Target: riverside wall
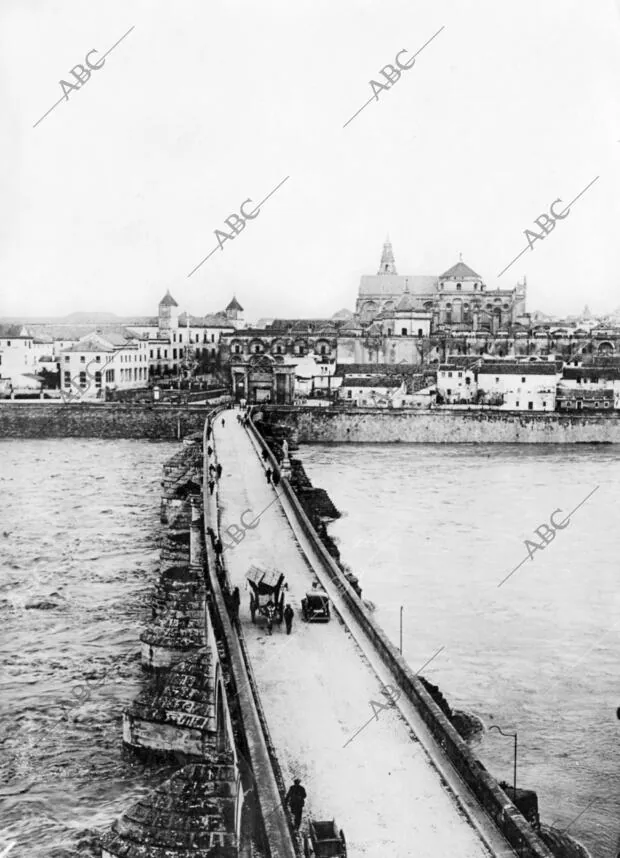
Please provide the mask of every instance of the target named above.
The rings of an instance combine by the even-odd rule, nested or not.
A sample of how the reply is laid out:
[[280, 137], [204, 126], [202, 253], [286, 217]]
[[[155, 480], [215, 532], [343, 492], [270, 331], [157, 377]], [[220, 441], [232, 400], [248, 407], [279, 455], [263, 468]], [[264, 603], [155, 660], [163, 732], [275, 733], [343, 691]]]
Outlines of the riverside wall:
[[255, 415], [262, 413], [266, 422], [279, 424], [293, 430], [293, 436], [298, 443], [387, 443], [391, 442], [423, 443], [620, 443], [620, 415], [610, 414], [575, 415], [552, 412], [516, 412], [448, 410], [421, 411], [353, 408], [349, 409], [268, 406], [255, 409]]
[[0, 405], [0, 438], [61, 438], [68, 437], [114, 439], [176, 440], [193, 433], [202, 431], [206, 417], [211, 409], [207, 406], [136, 405], [83, 403], [66, 405], [62, 403], [23, 401], [2, 401]]

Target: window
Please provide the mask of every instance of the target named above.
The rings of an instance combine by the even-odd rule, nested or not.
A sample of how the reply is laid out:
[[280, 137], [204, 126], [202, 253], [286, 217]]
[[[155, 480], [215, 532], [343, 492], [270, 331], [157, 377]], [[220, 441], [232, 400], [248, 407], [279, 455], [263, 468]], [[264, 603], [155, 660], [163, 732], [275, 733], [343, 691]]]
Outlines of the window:
[[449, 371], [448, 373], [448, 377], [450, 377], [451, 379], [452, 375], [452, 371]]
[[173, 336], [173, 342], [176, 342], [176, 333], [174, 333]]
[[177, 350], [175, 347], [172, 352], [173, 359], [176, 359], [177, 357]]
[[161, 357], [161, 350], [159, 347], [157, 350], [157, 359], [159, 360]]
[[521, 379], [522, 383], [525, 383], [526, 379], [526, 377], [522, 377]]
[[392, 330], [393, 329], [389, 328], [387, 330], [387, 335], [390, 336], [392, 335]]
[[546, 406], [546, 401], [543, 401], [542, 404], [543, 408], [547, 407]]
[[100, 389], [102, 385], [102, 378], [101, 371], [96, 371], [95, 374], [95, 388]]
[[7, 346], [10, 347], [11, 345], [11, 341], [9, 340], [7, 340]]
[[470, 385], [471, 382], [471, 378], [469, 377], [468, 376], [465, 380], [466, 385]]
[[326, 348], [325, 346], [321, 346], [320, 353], [321, 355], [325, 355], [326, 353]]
[[168, 355], [168, 351], [169, 350], [165, 349], [164, 354], [164, 358], [166, 358], [167, 360]]
[[150, 359], [153, 359], [154, 355], [154, 352], [152, 348], [150, 351]]
[[64, 386], [68, 388], [71, 384], [71, 376], [70, 371], [64, 371]]
[[85, 357], [86, 356], [82, 355], [80, 357], [80, 362], [83, 363], [85, 362]]
[[182, 343], [183, 339], [182, 334], [179, 334], [179, 343]]
[[69, 362], [70, 361], [70, 357], [69, 355], [65, 355], [64, 358], [65, 363]]
[[198, 343], [199, 341], [199, 334], [196, 334], [195, 337], [195, 343]]
[[212, 332], [211, 337], [211, 342], [214, 343], [215, 341], [215, 336]]
[[457, 283], [456, 286], [456, 291], [461, 291], [462, 287], [463, 286], [459, 283]]
[[255, 348], [255, 353], [258, 354], [261, 352], [261, 347], [260, 345], [256, 345]]
[[277, 354], [281, 354], [282, 352], [282, 348], [279, 344], [276, 348], [276, 352]]
[[80, 372], [79, 377], [79, 384], [81, 388], [85, 388], [86, 386], [86, 373], [84, 372]]
[[462, 373], [460, 370], [458, 373], [458, 378], [462, 378]]
[[241, 347], [238, 345], [236, 345], [234, 349], [236, 355], [241, 353]]
[[519, 407], [519, 401], [515, 401], [517, 402], [515, 403], [517, 408]]
[[419, 336], [417, 337], [422, 337], [423, 335], [423, 331], [422, 329], [418, 329], [417, 335]]
[[114, 382], [115, 372], [112, 368], [111, 370], [106, 370], [105, 375], [105, 379], [106, 383], [112, 382], [113, 383]]
[[401, 327], [401, 334], [402, 336], [406, 336], [407, 334], [407, 328], [403, 327], [402, 329]]
[[97, 362], [101, 362], [101, 357], [100, 355], [96, 355], [95, 360]]
[[451, 389], [447, 389], [446, 392], [449, 397], [452, 393], [452, 390]]
[[350, 388], [347, 392], [347, 396], [348, 398], [352, 398], [352, 391]]
[[500, 381], [499, 377], [496, 377], [495, 380], [496, 383], [499, 383], [499, 379]]

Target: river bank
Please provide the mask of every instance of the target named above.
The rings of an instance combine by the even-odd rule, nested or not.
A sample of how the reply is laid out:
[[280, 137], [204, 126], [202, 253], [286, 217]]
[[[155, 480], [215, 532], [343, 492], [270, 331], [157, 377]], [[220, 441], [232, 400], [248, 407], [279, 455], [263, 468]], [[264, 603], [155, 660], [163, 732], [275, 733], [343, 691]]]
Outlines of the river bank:
[[614, 414], [591, 414], [577, 415], [552, 412], [523, 412], [459, 410], [407, 411], [403, 410], [358, 408], [347, 409], [270, 406], [259, 409], [265, 423], [276, 423], [291, 430], [296, 443], [414, 443], [437, 444], [469, 443], [574, 444], [607, 444], [620, 443], [620, 417]]

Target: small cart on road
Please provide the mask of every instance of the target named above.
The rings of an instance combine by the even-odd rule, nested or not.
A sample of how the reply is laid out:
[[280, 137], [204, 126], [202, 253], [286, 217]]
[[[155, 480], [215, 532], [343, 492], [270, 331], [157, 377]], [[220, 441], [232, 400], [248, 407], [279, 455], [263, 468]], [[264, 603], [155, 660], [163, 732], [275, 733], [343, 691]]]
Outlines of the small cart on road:
[[252, 622], [256, 623], [256, 614], [258, 613], [269, 621], [281, 623], [283, 618], [284, 600], [283, 588], [285, 576], [276, 570], [252, 565], [246, 576], [250, 589], [250, 610]]
[[338, 830], [335, 820], [324, 821], [310, 820], [308, 833], [304, 835], [304, 858], [346, 858], [347, 853], [345, 836], [342, 829]]

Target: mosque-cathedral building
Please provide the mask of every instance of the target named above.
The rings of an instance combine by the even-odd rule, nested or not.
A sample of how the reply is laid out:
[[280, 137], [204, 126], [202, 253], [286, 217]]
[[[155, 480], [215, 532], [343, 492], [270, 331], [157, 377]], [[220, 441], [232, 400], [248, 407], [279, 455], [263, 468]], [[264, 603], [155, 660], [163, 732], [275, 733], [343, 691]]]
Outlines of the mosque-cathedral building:
[[399, 332], [397, 322], [400, 314], [405, 313], [420, 321], [419, 329], [426, 335], [448, 330], [456, 332], [485, 331], [496, 333], [501, 330], [509, 330], [525, 318], [526, 282], [510, 289], [489, 290], [481, 277], [461, 260], [439, 276], [401, 275], [397, 273], [391, 241], [385, 240], [379, 269], [375, 275], [362, 275], [355, 309], [361, 323], [380, 321], [386, 334], [403, 333], [404, 325]]

